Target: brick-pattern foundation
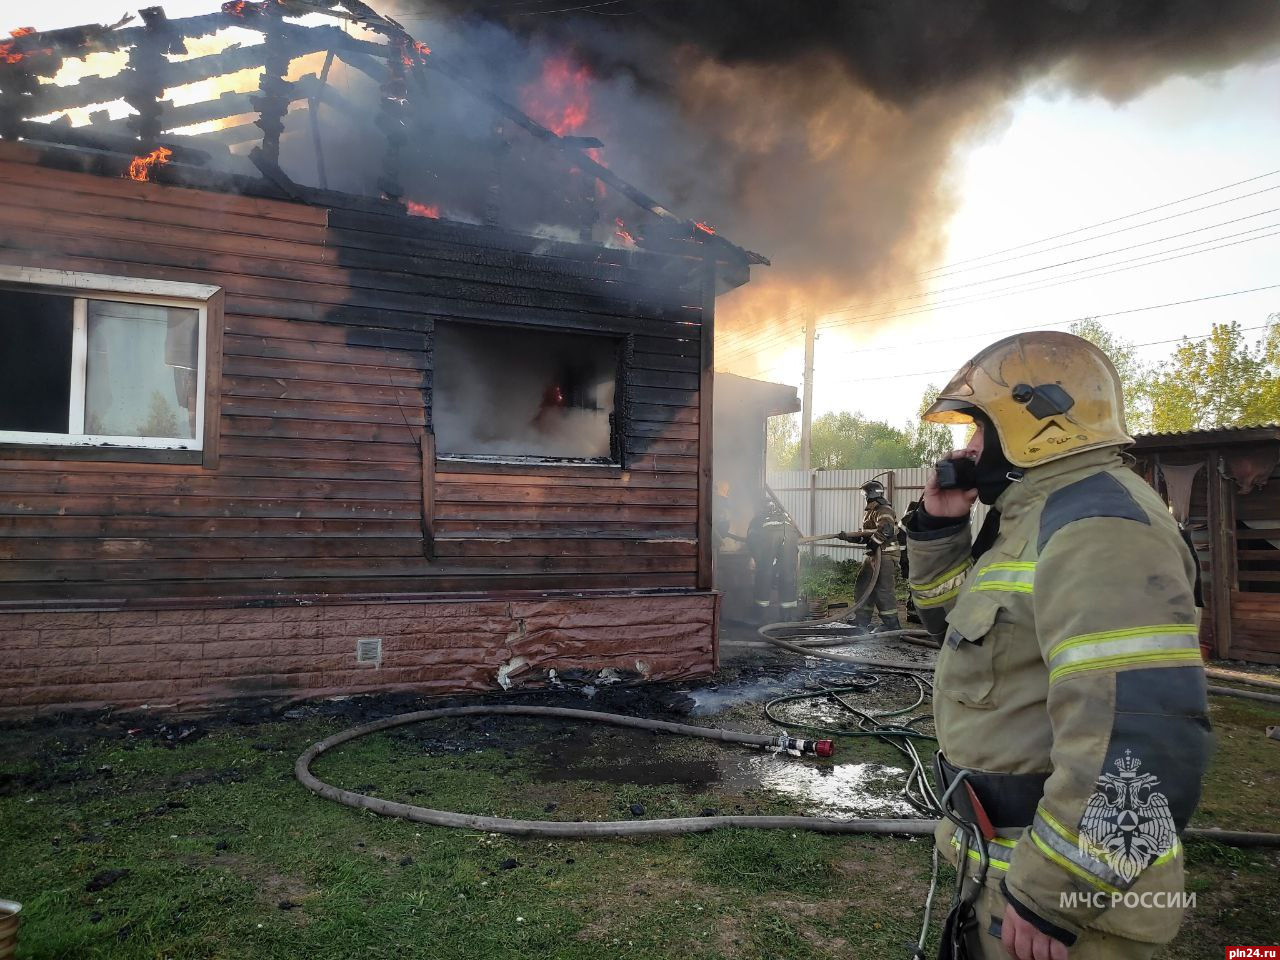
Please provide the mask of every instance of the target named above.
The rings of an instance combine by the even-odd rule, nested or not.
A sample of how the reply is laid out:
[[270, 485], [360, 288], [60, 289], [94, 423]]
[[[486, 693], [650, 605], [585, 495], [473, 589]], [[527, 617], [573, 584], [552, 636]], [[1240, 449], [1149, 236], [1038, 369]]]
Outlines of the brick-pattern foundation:
[[[499, 669], [513, 682], [538, 682], [549, 671], [613, 669], [659, 681], [709, 674], [715, 664], [717, 595], [699, 594], [513, 600], [327, 603], [306, 606], [0, 613], [0, 714], [26, 715], [58, 709], [107, 706], [181, 709], [248, 697], [292, 698], [406, 690], [431, 694], [498, 689]], [[356, 663], [356, 645], [360, 638], [381, 638], [382, 656], [380, 663]]]

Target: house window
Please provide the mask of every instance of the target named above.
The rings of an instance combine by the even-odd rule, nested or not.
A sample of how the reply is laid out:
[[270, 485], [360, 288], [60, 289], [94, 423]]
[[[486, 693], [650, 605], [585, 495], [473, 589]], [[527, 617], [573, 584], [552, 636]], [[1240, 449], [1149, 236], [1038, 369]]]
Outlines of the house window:
[[621, 462], [620, 388], [625, 338], [593, 334], [538, 331], [440, 322], [436, 324], [433, 353], [432, 421], [439, 455], [473, 459], [565, 460], [611, 464]]
[[0, 443], [79, 447], [110, 447], [200, 451], [205, 441], [205, 401], [209, 302], [218, 289], [196, 285], [0, 267], [0, 422]]

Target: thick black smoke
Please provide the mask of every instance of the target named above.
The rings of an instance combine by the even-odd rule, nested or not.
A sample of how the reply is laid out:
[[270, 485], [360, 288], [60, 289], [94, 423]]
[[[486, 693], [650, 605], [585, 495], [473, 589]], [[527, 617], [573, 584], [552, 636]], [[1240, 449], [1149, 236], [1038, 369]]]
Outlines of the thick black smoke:
[[1203, 74], [1269, 55], [1280, 45], [1280, 3], [1271, 0], [672, 0], [393, 0], [391, 8], [414, 34], [466, 60], [494, 86], [512, 96], [535, 78], [546, 57], [567, 53], [593, 71], [591, 118], [580, 132], [604, 139], [609, 166], [687, 216], [711, 222], [734, 241], [773, 256], [775, 266], [758, 271], [750, 287], [721, 303], [722, 332], [781, 316], [803, 301], [820, 310], [877, 295], [936, 262], [953, 199], [945, 175], [957, 148], [1003, 119], [1010, 98], [1032, 81], [1047, 78], [1076, 93], [1122, 100], [1173, 74]]

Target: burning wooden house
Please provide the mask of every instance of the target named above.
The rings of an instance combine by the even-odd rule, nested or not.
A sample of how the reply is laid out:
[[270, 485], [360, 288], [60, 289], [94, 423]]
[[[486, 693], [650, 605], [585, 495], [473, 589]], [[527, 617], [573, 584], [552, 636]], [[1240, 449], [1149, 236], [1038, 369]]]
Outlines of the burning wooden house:
[[[36, 33], [17, 29], [0, 49], [0, 709], [23, 712], [59, 705], [184, 705], [244, 696], [485, 689], [581, 670], [660, 679], [710, 671], [717, 656], [710, 528], [712, 320], [716, 294], [747, 282], [750, 265], [767, 261], [676, 215], [613, 174], [595, 140], [575, 135], [583, 110], [539, 104], [538, 92], [506, 98], [355, 0], [235, 0], [211, 15], [171, 20], [154, 7], [135, 22]], [[238, 92], [225, 79], [247, 69], [257, 87]], [[573, 73], [551, 93], [575, 97]]]

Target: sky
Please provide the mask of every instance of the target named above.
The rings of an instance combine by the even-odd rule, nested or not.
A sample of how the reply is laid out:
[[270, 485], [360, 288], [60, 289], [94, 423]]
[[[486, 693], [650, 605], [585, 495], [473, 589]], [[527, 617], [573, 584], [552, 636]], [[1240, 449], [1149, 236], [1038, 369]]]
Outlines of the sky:
[[[1178, 337], [1205, 335], [1214, 322], [1237, 321], [1245, 328], [1260, 327], [1280, 306], [1280, 67], [1279, 57], [1200, 77], [1173, 77], [1124, 103], [1075, 94], [1051, 77], [1033, 85], [1009, 104], [1004, 123], [979, 131], [957, 147], [944, 186], [959, 202], [946, 230], [946, 251], [939, 269], [908, 289], [820, 318], [815, 367], [815, 413], [848, 410], [899, 425], [914, 419], [927, 385], [941, 386], [969, 356], [1008, 332], [1028, 328], [1064, 329], [1074, 319], [1095, 315], [1116, 334], [1140, 345], [1139, 358], [1154, 362], [1170, 354]], [[803, 329], [793, 320], [762, 366], [736, 372], [800, 386], [803, 370]], [[23, 8], [29, 25], [44, 29], [110, 19], [99, 0], [52, 0]], [[171, 17], [208, 12], [217, 0], [164, 0]], [[1076, 232], [1078, 228], [1113, 220], [1107, 226]], [[1276, 288], [1243, 295], [1236, 292], [1269, 286]]]
[[[855, 305], [846, 312], [821, 318], [815, 352], [814, 413], [849, 410], [898, 425], [913, 419], [927, 385], [940, 385], [980, 348], [1019, 328], [1066, 329], [1071, 320], [1094, 315], [1116, 334], [1142, 346], [1138, 356], [1149, 363], [1165, 358], [1177, 344], [1164, 341], [1207, 333], [1214, 322], [1238, 321], [1245, 328], [1263, 325], [1280, 308], [1280, 58], [1201, 78], [1174, 77], [1123, 104], [1069, 94], [1047, 80], [1025, 91], [1010, 107], [1006, 124], [985, 132], [957, 152], [947, 179], [961, 202], [947, 226], [946, 269], [901, 292], [898, 302]], [[803, 335], [797, 322], [792, 344], [753, 376], [799, 385], [803, 369]], [[1245, 184], [1042, 244], [1036, 241], [1256, 177]], [[1125, 311], [1268, 286], [1276, 289], [1136, 312]], [[998, 297], [995, 292], [1030, 286], [1042, 288]]]

